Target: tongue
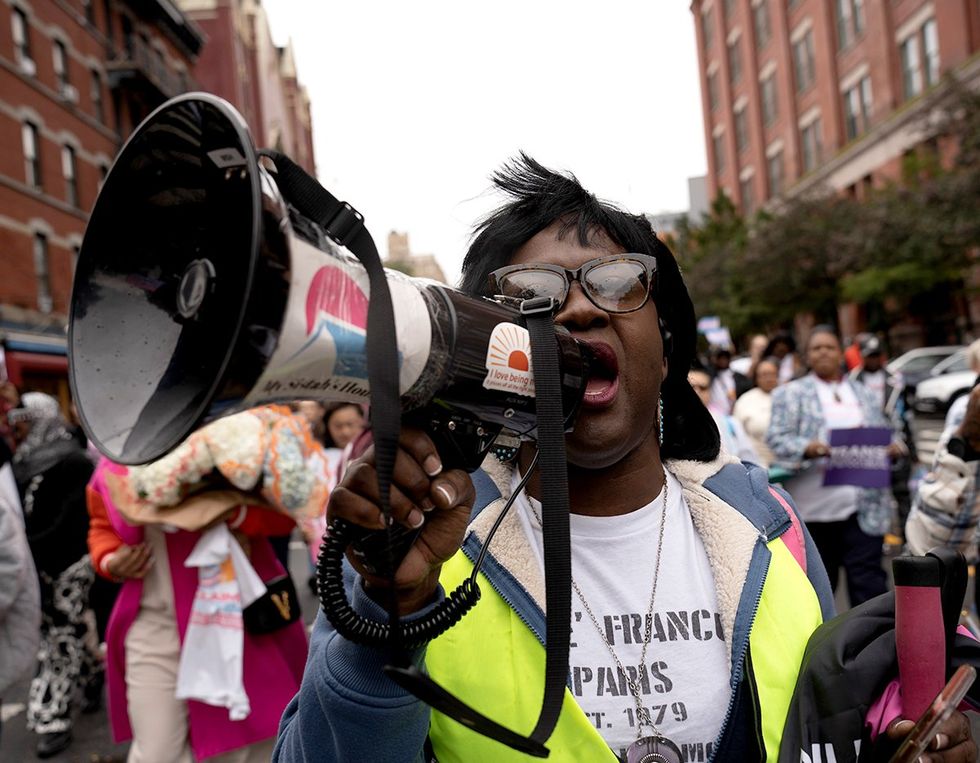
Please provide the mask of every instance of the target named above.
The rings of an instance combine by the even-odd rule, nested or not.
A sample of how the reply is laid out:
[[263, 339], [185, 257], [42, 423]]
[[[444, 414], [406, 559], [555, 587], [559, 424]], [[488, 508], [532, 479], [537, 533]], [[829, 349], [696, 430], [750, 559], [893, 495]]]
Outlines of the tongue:
[[586, 394], [590, 394], [594, 395], [607, 391], [612, 385], [614, 380], [606, 378], [593, 376], [588, 379], [586, 390]]

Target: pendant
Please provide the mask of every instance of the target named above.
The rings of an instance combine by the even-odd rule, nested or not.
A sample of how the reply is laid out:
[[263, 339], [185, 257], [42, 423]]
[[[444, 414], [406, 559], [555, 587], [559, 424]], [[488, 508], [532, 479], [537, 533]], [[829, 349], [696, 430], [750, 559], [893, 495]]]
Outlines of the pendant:
[[683, 763], [683, 757], [679, 748], [670, 740], [662, 736], [647, 736], [637, 740], [628, 747], [626, 753], [626, 763]]

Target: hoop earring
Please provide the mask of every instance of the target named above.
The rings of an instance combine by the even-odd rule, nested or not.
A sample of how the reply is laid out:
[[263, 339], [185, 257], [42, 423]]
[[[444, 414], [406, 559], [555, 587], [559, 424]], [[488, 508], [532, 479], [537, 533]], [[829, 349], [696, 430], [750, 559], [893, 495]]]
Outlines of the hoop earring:
[[663, 404], [662, 396], [658, 396], [658, 435], [660, 448], [662, 448], [664, 443], [664, 427]]

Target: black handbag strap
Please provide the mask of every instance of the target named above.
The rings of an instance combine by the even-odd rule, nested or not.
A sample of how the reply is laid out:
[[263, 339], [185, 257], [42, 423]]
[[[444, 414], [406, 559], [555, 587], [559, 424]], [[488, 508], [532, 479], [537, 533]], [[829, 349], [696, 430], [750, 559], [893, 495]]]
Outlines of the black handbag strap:
[[[554, 300], [527, 300], [522, 306], [530, 336], [534, 373], [542, 499], [544, 554], [546, 577], [546, 666], [542, 708], [536, 726], [528, 739], [491, 723], [480, 732], [539, 758], [549, 755], [544, 745], [559, 720], [567, 680], [571, 621], [571, 564], [567, 470], [565, 458], [564, 425], [558, 351], [553, 322]], [[370, 283], [366, 344], [368, 377], [371, 393], [371, 413], [380, 502], [383, 513], [390, 517], [390, 487], [400, 432], [401, 415], [394, 313], [385, 273], [373, 239], [363, 224], [363, 216], [348, 203], [339, 201], [283, 153], [267, 150], [259, 152], [273, 161], [277, 172], [276, 181], [286, 198], [300, 214], [319, 224], [333, 241], [351, 251], [365, 267]], [[412, 667], [408, 655], [402, 648], [397, 603], [393, 592], [388, 608], [393, 658], [404, 668]], [[457, 711], [446, 713], [457, 720], [480, 715], [423, 675], [417, 677], [416, 684], [426, 683], [429, 697], [447, 695], [458, 704]], [[389, 558], [389, 569], [395, 569]]]

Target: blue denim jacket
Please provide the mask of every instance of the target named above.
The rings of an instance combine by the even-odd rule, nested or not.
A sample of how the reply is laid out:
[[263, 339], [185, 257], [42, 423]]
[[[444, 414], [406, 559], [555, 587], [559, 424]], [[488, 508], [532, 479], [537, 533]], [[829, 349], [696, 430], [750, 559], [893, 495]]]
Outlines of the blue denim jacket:
[[[766, 441], [777, 459], [773, 466], [796, 472], [812, 467], [814, 462], [804, 458], [805, 447], [814, 440], [827, 442], [828, 435], [824, 414], [813, 375], [809, 375], [776, 388], [772, 394], [772, 415]], [[893, 500], [890, 489], [862, 489], [859, 499], [858, 518], [861, 530], [870, 535], [882, 535], [890, 529]], [[865, 426], [894, 428], [893, 424], [878, 407], [864, 386], [846, 379], [841, 383], [848, 384], [853, 391], [862, 410]], [[902, 439], [896, 433], [895, 440]]]

